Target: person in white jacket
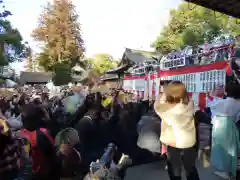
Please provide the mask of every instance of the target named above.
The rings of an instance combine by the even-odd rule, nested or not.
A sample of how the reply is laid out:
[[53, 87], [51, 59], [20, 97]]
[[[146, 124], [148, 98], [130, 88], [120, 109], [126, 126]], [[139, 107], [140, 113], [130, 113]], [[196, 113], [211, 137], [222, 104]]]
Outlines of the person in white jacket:
[[161, 132], [160, 139], [161, 143], [167, 146], [167, 167], [170, 180], [181, 180], [181, 168], [182, 164], [185, 169], [186, 173], [187, 180], [199, 180], [199, 176], [197, 170], [195, 166], [195, 162], [198, 154], [197, 150], [196, 141], [196, 130], [194, 118], [194, 103], [190, 98], [183, 83], [179, 81], [173, 81], [165, 87], [164, 93], [156, 103], [154, 109], [161, 119]]

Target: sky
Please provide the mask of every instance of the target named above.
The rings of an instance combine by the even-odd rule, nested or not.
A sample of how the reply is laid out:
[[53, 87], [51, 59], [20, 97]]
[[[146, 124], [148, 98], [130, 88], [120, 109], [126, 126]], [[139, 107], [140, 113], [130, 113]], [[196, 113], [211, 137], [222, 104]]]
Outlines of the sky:
[[[146, 50], [151, 50], [150, 45], [154, 41], [161, 30], [163, 25], [167, 23], [169, 15], [169, 10], [172, 8], [176, 8], [180, 2], [180, 0], [72, 0], [76, 7], [76, 9], [79, 14], [79, 20], [82, 26], [82, 33], [86, 48], [86, 56], [92, 56], [98, 53], [109, 53], [115, 58], [121, 58], [125, 48], [139, 49]], [[4, 0], [4, 3], [7, 9], [11, 11], [13, 15], [9, 19], [14, 27], [19, 29], [25, 41], [28, 41], [30, 45], [36, 53], [40, 50], [37, 42], [34, 42], [31, 36], [31, 32], [37, 25], [38, 18], [43, 6], [49, 0]], [[24, 63], [15, 63], [11, 66], [18, 71], [24, 70]]]

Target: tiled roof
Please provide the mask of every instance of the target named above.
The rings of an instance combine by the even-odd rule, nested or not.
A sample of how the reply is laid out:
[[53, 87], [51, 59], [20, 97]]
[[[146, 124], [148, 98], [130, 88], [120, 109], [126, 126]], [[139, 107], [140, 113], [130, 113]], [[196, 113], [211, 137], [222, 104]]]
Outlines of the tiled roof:
[[240, 18], [240, 1], [238, 0], [185, 0], [185, 1], [197, 4], [198, 5], [205, 7], [209, 9], [210, 9], [224, 13], [237, 18]]
[[100, 79], [102, 81], [111, 80], [118, 79], [118, 75], [114, 74], [105, 74], [101, 76]]
[[90, 70], [92, 69], [88, 70], [84, 72], [83, 73], [81, 76], [82, 77], [77, 80], [76, 78], [75, 81], [81, 82], [83, 84], [88, 84], [98, 80], [99, 79], [99, 75], [92, 70]]
[[129, 66], [128, 64], [123, 64], [119, 66], [113, 69], [111, 69], [104, 72], [107, 74], [114, 74], [123, 72], [127, 70], [128, 70]]
[[44, 72], [28, 72], [24, 71], [20, 73], [20, 83], [23, 84], [30, 82], [41, 83], [45, 83], [51, 80], [53, 76], [53, 74], [52, 73]]
[[155, 60], [161, 56], [161, 54], [154, 52], [145, 51], [139, 50], [135, 50], [127, 48], [126, 49], [123, 56], [123, 61], [126, 60], [127, 60], [135, 64], [146, 62], [157, 61]]

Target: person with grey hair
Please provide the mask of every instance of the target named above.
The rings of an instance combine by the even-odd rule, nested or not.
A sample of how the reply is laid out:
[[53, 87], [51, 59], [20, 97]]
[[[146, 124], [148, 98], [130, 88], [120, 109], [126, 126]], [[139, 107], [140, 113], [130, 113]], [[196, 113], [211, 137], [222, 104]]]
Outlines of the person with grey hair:
[[160, 149], [161, 147], [159, 142], [160, 128], [160, 121], [158, 117], [146, 116], [142, 116], [142, 117], [138, 123], [137, 126], [138, 136], [138, 140], [137, 144], [140, 148], [149, 150], [150, 151], [154, 153], [160, 153]]

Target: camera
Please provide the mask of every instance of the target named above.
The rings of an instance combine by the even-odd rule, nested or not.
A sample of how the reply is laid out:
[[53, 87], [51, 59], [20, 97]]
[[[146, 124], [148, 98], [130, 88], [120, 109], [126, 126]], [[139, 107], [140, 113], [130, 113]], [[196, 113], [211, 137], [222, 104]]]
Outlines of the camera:
[[104, 153], [100, 159], [96, 162], [92, 162], [90, 165], [90, 174], [94, 174], [96, 172], [101, 168], [105, 168], [106, 169], [110, 168], [111, 163], [113, 159], [115, 152], [117, 149], [117, 147], [112, 143], [110, 143], [106, 149]]

